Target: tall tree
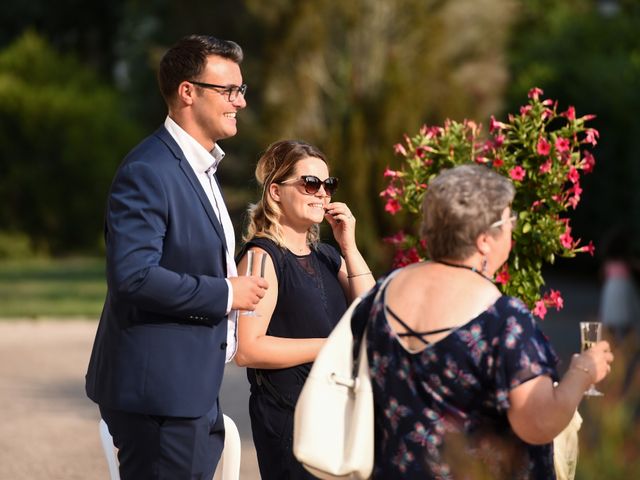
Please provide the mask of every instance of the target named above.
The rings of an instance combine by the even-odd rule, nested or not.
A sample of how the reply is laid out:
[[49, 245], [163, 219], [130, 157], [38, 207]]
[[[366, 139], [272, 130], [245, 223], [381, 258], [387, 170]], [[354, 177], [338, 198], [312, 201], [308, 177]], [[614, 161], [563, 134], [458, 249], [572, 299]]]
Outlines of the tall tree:
[[98, 246], [103, 219], [102, 212], [109, 183], [115, 169], [123, 155], [133, 144], [138, 134], [136, 128], [127, 120], [121, 98], [112, 88], [100, 81], [94, 71], [82, 65], [72, 56], [59, 54], [38, 35], [29, 31], [0, 53], [0, 199], [0, 230], [27, 233], [39, 249], [55, 253], [86, 249], [93, 250]]
[[264, 92], [264, 105], [259, 122], [265, 144], [283, 137], [299, 137], [319, 145], [328, 155], [344, 186], [335, 199], [350, 202], [359, 219], [360, 242], [369, 257], [386, 267], [381, 238], [390, 228], [391, 219], [383, 214], [383, 205], [378, 199], [383, 186], [382, 174], [385, 166], [394, 162], [392, 145], [402, 140], [403, 133], [415, 133], [424, 122], [440, 122], [445, 118], [482, 118], [498, 110], [507, 78], [503, 51], [514, 12], [514, 2], [506, 0], [356, 0], [349, 2], [334, 0], [264, 2], [247, 0], [248, 10], [264, 20], [268, 34], [264, 40], [265, 59], [259, 88]]

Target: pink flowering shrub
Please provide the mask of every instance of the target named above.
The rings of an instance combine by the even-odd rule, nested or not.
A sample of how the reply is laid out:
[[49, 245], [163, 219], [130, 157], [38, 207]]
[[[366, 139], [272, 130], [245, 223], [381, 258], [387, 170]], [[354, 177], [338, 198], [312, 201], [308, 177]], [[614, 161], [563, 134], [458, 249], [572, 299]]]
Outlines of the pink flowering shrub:
[[[399, 170], [386, 169], [384, 175], [388, 180], [388, 186], [380, 195], [386, 199], [385, 211], [392, 215], [402, 210], [416, 216], [419, 224], [421, 201], [430, 181], [443, 169], [470, 162], [484, 164], [511, 179], [517, 189], [512, 209], [519, 214], [518, 224], [513, 234], [514, 243], [508, 262], [496, 273], [495, 280], [505, 294], [516, 296], [524, 300], [538, 317], [544, 318], [548, 308], [562, 309], [563, 300], [560, 292], [553, 290], [543, 293], [542, 267], [544, 263], [554, 263], [556, 256], [573, 257], [580, 252], [594, 253], [593, 242], [587, 244], [573, 237], [567, 212], [578, 205], [582, 192], [580, 181], [582, 175], [592, 172], [596, 161], [589, 150], [596, 145], [599, 135], [597, 130], [584, 126], [595, 116], [587, 115], [577, 118], [574, 106], [559, 112], [557, 101], [541, 98], [543, 91], [535, 87], [529, 92], [527, 105], [521, 107], [518, 115], [509, 114], [506, 123], [491, 117], [488, 135], [482, 135], [482, 125], [466, 120], [461, 123], [451, 120], [445, 121], [444, 126], [423, 126], [415, 137], [405, 136], [404, 143], [395, 145], [394, 150], [404, 160]], [[414, 235], [402, 231], [384, 240], [395, 247], [394, 266], [401, 266], [427, 258], [426, 245]]]

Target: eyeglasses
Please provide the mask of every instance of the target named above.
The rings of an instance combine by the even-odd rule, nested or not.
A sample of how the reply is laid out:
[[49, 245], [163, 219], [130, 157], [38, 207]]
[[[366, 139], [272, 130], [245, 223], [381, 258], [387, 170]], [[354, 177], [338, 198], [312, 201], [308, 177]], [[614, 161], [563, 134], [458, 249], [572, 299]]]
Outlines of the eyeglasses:
[[229, 102], [232, 102], [236, 100], [239, 94], [245, 96], [247, 89], [247, 85], [243, 84], [239, 86], [235, 85], [222, 85], [212, 84], [190, 80], [187, 80], [191, 83], [200, 87], [207, 89], [212, 89], [223, 95], [226, 94]]
[[515, 229], [517, 225], [518, 215], [516, 212], [512, 212], [512, 215], [507, 219], [502, 219], [495, 222], [490, 225], [489, 228], [490, 229], [499, 227], [508, 221], [512, 222], [511, 223], [512, 229]]
[[332, 196], [338, 188], [338, 177], [329, 177], [323, 181], [316, 176], [312, 175], [303, 175], [301, 177], [280, 182], [280, 184], [290, 184], [296, 182], [302, 181], [306, 193], [310, 195], [316, 194], [322, 185], [325, 191], [328, 196]]

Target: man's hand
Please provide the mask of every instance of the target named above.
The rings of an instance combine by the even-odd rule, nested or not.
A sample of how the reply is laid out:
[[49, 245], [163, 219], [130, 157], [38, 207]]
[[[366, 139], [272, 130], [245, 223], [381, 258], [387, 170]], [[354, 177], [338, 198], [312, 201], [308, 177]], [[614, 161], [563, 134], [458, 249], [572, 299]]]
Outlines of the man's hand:
[[268, 282], [263, 278], [256, 276], [240, 276], [238, 277], [229, 278], [233, 289], [233, 296], [232, 309], [251, 311], [255, 310], [257, 303], [263, 298], [268, 287]]

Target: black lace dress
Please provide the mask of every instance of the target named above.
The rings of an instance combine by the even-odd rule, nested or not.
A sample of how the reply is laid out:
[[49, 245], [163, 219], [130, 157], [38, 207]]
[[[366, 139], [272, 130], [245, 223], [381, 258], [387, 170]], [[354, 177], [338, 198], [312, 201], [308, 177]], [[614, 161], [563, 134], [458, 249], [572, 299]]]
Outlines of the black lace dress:
[[[308, 254], [300, 256], [279, 247], [271, 239], [255, 238], [246, 245], [245, 249], [255, 246], [266, 250], [273, 261], [278, 281], [278, 299], [267, 330], [267, 335], [290, 338], [310, 338], [327, 337], [347, 308], [347, 299], [337, 277], [342, 258], [335, 248], [321, 243]], [[288, 368], [264, 370], [247, 369], [247, 375], [251, 386], [250, 411], [253, 438], [256, 449], [262, 479], [313, 479], [294, 458], [292, 452], [293, 426], [293, 413], [295, 404], [312, 365], [309, 363]]]

